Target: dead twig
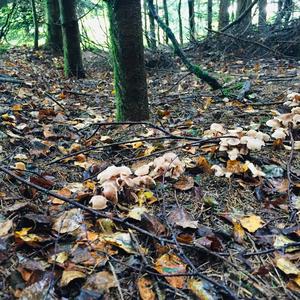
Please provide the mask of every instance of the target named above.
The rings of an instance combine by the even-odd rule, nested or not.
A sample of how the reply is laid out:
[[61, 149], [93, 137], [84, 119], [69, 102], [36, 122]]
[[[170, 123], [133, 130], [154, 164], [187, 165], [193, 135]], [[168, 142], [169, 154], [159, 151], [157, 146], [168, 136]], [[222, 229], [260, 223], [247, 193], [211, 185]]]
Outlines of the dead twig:
[[293, 128], [293, 126], [291, 122], [289, 125], [289, 133], [291, 144], [291, 149], [289, 157], [287, 164], [287, 168], [288, 188], [287, 192], [288, 196], [288, 203], [290, 216], [289, 221], [294, 223], [297, 212], [297, 210], [294, 206], [292, 199], [292, 195], [291, 193], [293, 182], [291, 178], [291, 170], [292, 162], [294, 154], [295, 143], [292, 130]]

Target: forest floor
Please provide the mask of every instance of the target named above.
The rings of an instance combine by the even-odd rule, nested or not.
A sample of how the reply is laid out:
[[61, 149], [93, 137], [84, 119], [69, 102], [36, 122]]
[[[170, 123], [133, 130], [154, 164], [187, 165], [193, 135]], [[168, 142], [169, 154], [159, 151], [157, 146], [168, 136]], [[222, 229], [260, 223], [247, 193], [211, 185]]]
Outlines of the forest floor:
[[[112, 74], [107, 65], [107, 58], [85, 53], [87, 78], [80, 80], [63, 80], [62, 60], [50, 56], [44, 52], [18, 48], [4, 55], [0, 61], [0, 224], [0, 299], [164, 299], [300, 299], [300, 230], [298, 210], [300, 206], [300, 161], [297, 155], [299, 135], [297, 128], [300, 116], [297, 108], [300, 95], [290, 94], [299, 91], [299, 63], [285, 59], [233, 60], [208, 62], [198, 59], [207, 70], [211, 70], [226, 86], [222, 92], [213, 92], [179, 65], [148, 70], [148, 79], [151, 119], [150, 123], [114, 124], [114, 95]], [[279, 129], [273, 138], [274, 129], [265, 123], [274, 118], [273, 122]], [[13, 78], [21, 81], [9, 82]]]

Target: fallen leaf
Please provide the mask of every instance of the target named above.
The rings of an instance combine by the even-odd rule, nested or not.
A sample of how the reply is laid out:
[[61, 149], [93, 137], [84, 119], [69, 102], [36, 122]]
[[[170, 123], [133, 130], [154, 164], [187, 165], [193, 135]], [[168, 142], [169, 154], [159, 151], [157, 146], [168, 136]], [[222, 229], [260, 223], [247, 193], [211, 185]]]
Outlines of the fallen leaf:
[[258, 229], [262, 227], [264, 223], [260, 216], [252, 215], [251, 216], [245, 217], [241, 219], [240, 220], [241, 225], [251, 233], [253, 233]]
[[113, 234], [104, 236], [102, 237], [104, 241], [118, 247], [122, 249], [128, 253], [136, 253], [135, 249], [133, 248], [132, 243], [131, 237], [129, 233], [124, 233], [118, 232]]
[[185, 191], [189, 190], [194, 187], [194, 181], [193, 177], [189, 176], [181, 176], [177, 182], [173, 185], [176, 189], [183, 191]]
[[109, 290], [109, 289], [117, 286], [117, 284], [115, 280], [113, 275], [110, 272], [106, 271], [102, 271], [94, 274], [88, 277], [86, 282], [83, 287], [84, 288], [86, 289], [95, 291], [101, 294], [102, 293]]
[[184, 228], [188, 228], [197, 229], [198, 227], [198, 223], [197, 221], [193, 221], [184, 210], [183, 208], [178, 208], [174, 210], [169, 214], [168, 219], [170, 223]]
[[61, 216], [56, 219], [52, 227], [52, 229], [60, 233], [71, 233], [80, 227], [83, 221], [83, 216], [80, 209], [75, 209], [75, 208], [68, 211], [64, 212]]
[[233, 222], [233, 233], [234, 239], [237, 243], [241, 244], [243, 241], [245, 237], [245, 232], [243, 228], [239, 222]]
[[275, 258], [275, 263], [278, 268], [286, 274], [288, 275], [292, 274], [293, 275], [298, 275], [300, 274], [300, 270], [298, 269], [296, 265], [295, 265], [287, 258], [283, 256], [279, 256]]
[[153, 283], [150, 279], [143, 277], [142, 277], [138, 279], [137, 284], [139, 291], [140, 296], [142, 300], [154, 300], [156, 299], [155, 294], [152, 289]]
[[218, 298], [214, 289], [208, 282], [204, 282], [203, 280], [189, 279], [188, 282], [188, 288], [196, 295], [198, 299], [203, 300], [214, 300], [218, 299]]
[[[164, 254], [156, 260], [155, 265], [155, 269], [161, 274], [169, 275], [172, 274], [182, 273], [186, 273], [186, 266], [181, 260], [179, 257], [173, 254]], [[181, 276], [176, 276], [172, 277], [168, 277], [164, 278], [169, 282], [169, 284], [175, 288], [183, 288], [185, 283], [185, 277]]]
[[12, 228], [13, 224], [13, 221], [9, 219], [10, 220], [3, 221], [5, 222], [0, 222], [0, 237], [7, 235]]
[[71, 271], [64, 270], [62, 276], [60, 283], [60, 284], [62, 287], [66, 286], [72, 281], [76, 279], [84, 278], [87, 276], [84, 273], [79, 271], [75, 271], [71, 270]]

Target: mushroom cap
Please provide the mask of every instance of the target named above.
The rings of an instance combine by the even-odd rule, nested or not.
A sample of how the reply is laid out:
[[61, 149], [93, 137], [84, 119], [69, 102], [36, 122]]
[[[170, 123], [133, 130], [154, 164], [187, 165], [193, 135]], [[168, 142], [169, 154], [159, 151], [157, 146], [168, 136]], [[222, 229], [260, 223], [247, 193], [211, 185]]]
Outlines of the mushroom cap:
[[108, 180], [110, 181], [105, 181], [101, 186], [103, 189], [102, 193], [104, 197], [108, 200], [109, 200], [114, 203], [117, 203], [118, 201], [118, 195], [119, 187], [116, 182], [115, 180]]
[[238, 157], [240, 153], [238, 149], [237, 148], [233, 148], [232, 150], [227, 151], [229, 159], [232, 160], [236, 160]]
[[126, 175], [128, 176], [132, 174], [131, 170], [127, 167], [125, 166], [117, 167], [113, 165], [107, 168], [99, 174], [98, 174], [97, 178], [101, 184], [106, 181], [116, 177], [119, 177], [122, 173], [122, 175]]
[[272, 127], [272, 128], [276, 129], [281, 127], [281, 122], [279, 120], [275, 119], [271, 119], [270, 121], [269, 119], [266, 123], [266, 124], [268, 127]]
[[277, 128], [272, 135], [273, 138], [278, 139], [285, 139], [287, 135], [286, 130], [283, 128]]

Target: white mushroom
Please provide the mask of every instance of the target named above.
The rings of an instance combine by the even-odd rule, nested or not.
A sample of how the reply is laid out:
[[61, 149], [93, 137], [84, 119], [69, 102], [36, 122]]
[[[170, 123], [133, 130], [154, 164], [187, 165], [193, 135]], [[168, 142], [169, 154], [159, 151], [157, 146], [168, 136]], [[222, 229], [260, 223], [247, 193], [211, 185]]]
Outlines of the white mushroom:
[[98, 173], [97, 179], [98, 179], [100, 184], [101, 184], [106, 181], [119, 176], [122, 174], [122, 175], [126, 175], [128, 176], [132, 174], [131, 170], [127, 167], [125, 166], [117, 167], [113, 165], [114, 166], [111, 166], [106, 169], [99, 174]]

